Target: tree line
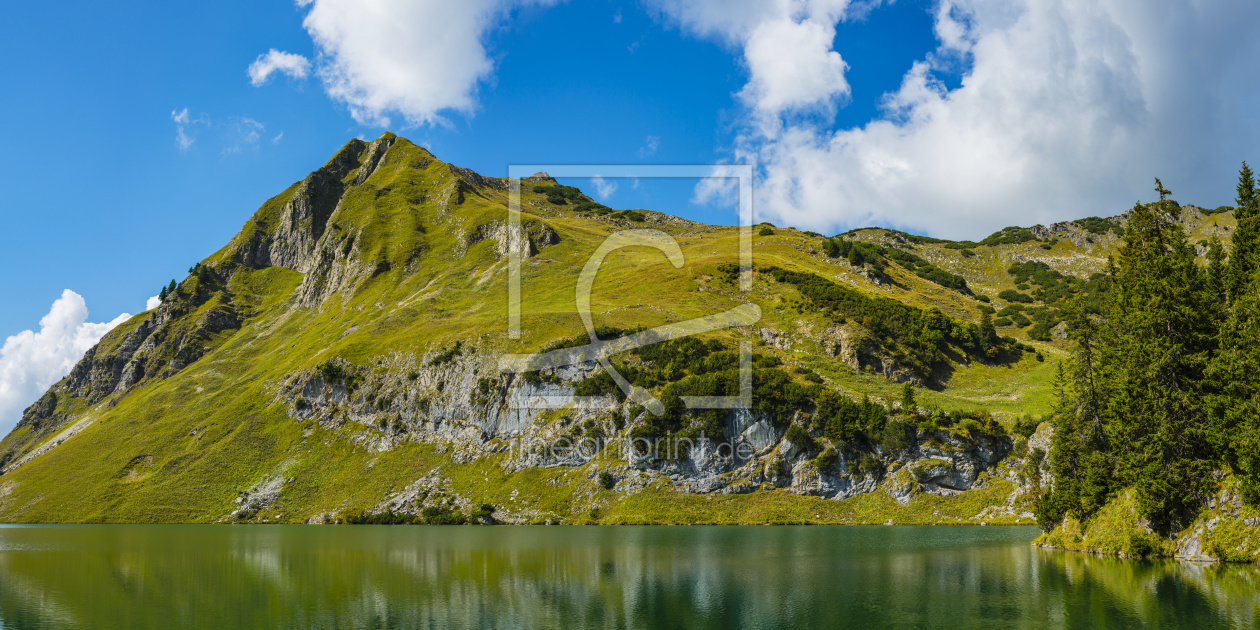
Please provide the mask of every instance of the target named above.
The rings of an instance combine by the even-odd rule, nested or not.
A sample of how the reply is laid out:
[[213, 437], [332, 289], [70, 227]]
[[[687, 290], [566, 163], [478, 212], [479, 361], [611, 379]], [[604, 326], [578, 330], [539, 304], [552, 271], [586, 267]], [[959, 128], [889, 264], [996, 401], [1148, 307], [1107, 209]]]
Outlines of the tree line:
[[1074, 342], [1073, 355], [1066, 368], [1061, 365], [1056, 385], [1058, 398], [1053, 417], [1055, 431], [1049, 457], [1053, 486], [1038, 499], [1035, 512], [1042, 527], [1049, 531], [1069, 515], [1086, 522], [1122, 488], [1134, 487], [1139, 513], [1158, 534], [1171, 535], [1190, 523], [1214, 491], [1222, 473], [1236, 476], [1244, 502], [1260, 505], [1260, 382], [1255, 377], [1260, 371], [1260, 205], [1255, 174], [1243, 163], [1236, 188], [1236, 226], [1228, 257], [1219, 239], [1213, 236], [1202, 264], [1180, 220], [1180, 207], [1168, 197], [1171, 193], [1156, 179], [1157, 202], [1133, 206], [1118, 255], [1109, 262], [1103, 294], [1074, 297], [1065, 311], [1069, 337]]

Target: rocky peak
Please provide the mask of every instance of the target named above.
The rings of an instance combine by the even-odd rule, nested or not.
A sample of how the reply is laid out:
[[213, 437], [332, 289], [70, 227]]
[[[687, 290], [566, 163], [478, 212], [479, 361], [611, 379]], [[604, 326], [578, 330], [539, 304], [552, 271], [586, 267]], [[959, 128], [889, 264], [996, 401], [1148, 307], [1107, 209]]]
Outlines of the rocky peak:
[[[344, 146], [322, 167], [309, 175], [298, 184], [291, 197], [281, 210], [279, 225], [270, 233], [255, 231], [237, 246], [238, 259], [247, 266], [257, 268], [276, 266], [301, 271], [308, 267], [319, 241], [326, 231], [329, 220], [338, 207], [347, 188], [363, 184], [378, 168], [383, 157], [398, 138], [392, 134], [386, 134], [369, 144], [354, 138]], [[255, 216], [254, 224], [260, 223]]]

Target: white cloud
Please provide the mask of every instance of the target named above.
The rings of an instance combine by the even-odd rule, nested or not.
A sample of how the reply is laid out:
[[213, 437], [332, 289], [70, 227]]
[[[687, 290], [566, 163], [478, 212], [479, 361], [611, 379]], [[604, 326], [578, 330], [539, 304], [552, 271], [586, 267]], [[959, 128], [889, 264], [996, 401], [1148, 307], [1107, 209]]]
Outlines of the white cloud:
[[67, 289], [53, 304], [48, 314], [40, 320], [40, 330], [36, 332], [27, 330], [7, 338], [0, 350], [0, 432], [5, 433], [19, 420], [24, 409], [39, 398], [49, 387], [65, 376], [82, 357], [105, 333], [132, 316], [125, 313], [106, 323], [87, 323], [88, 312], [84, 299], [76, 293]]
[[176, 126], [176, 145], [183, 151], [189, 149], [195, 141], [195, 132], [194, 130], [196, 125], [209, 125], [209, 120], [204, 113], [196, 119], [192, 119], [190, 115], [187, 106], [181, 110], [172, 110], [171, 117]]
[[281, 131], [274, 137], [271, 139], [272, 144], [277, 144], [282, 140], [284, 133], [285, 132]]
[[274, 73], [284, 74], [294, 79], [305, 79], [310, 72], [311, 64], [307, 58], [298, 54], [285, 52], [272, 48], [266, 53], [259, 56], [249, 67], [247, 71], [252, 85], [256, 87], [264, 85]]
[[660, 138], [656, 136], [648, 136], [645, 138], [644, 145], [639, 150], [639, 155], [641, 159], [655, 154], [659, 148], [660, 144]]
[[[833, 130], [826, 114], [802, 117], [791, 112], [834, 102], [848, 91], [840, 67], [819, 54], [821, 39], [793, 51], [782, 36], [768, 38], [780, 43], [759, 52], [756, 32], [785, 28], [783, 6], [794, 6], [796, 24], [824, 24], [802, 2], [775, 2], [750, 24], [734, 9], [709, 12], [730, 3], [656, 1], [676, 22], [697, 33], [718, 35], [742, 47], [751, 75], [741, 95], [751, 110], [734, 148], [735, 160], [757, 163], [759, 178], [756, 201], [758, 214], [778, 222], [824, 230], [873, 224], [894, 225], [957, 238], [974, 238], [1005, 225], [1023, 225], [1123, 212], [1139, 197], [1150, 199], [1154, 176], [1160, 176], [1182, 202], [1210, 204], [1229, 202], [1235, 169], [1260, 146], [1260, 88], [1250, 78], [1260, 41], [1249, 32], [1260, 17], [1260, 4], [1244, 0], [1205, 3], [1194, 0], [1169, 0], [1156, 11], [1144, 0], [939, 0], [934, 13], [939, 50], [913, 66], [896, 92], [884, 96], [884, 117], [856, 128]], [[796, 85], [773, 74], [807, 69], [797, 59], [824, 64], [812, 74], [829, 78], [826, 85]], [[952, 91], [934, 77], [942, 65], [968, 59], [971, 67]], [[844, 12], [822, 12], [836, 21]]]
[[832, 111], [837, 103], [849, 95], [849, 87], [844, 75], [848, 66], [832, 46], [836, 36], [835, 25], [849, 13], [860, 13], [870, 7], [870, 3], [852, 7], [849, 0], [648, 0], [648, 4], [658, 10], [670, 21], [683, 29], [705, 37], [712, 37], [742, 49], [750, 79], [739, 96], [760, 118], [797, 110]]
[[302, 0], [298, 5], [310, 8], [303, 23], [319, 51], [317, 71], [329, 96], [345, 104], [358, 122], [387, 127], [390, 114], [400, 114], [412, 125], [442, 123], [444, 111], [471, 113], [475, 108], [475, 94], [480, 83], [490, 78], [495, 67], [484, 46], [485, 34], [516, 7], [553, 4], [556, 0], [464, 0], [460, 2], [417, 2], [413, 0], [376, 0], [367, 4], [356, 0]]
[[152, 296], [147, 299], [146, 306], [146, 311], [156, 308], [161, 305], [162, 301], [159, 296]]
[[701, 179], [694, 188], [693, 203], [722, 207], [736, 207], [739, 199], [739, 169], [725, 165], [713, 167], [708, 177]]
[[618, 187], [617, 183], [608, 181], [597, 175], [591, 178], [592, 185], [595, 186], [596, 194], [601, 200], [606, 201], [614, 194]]
[[836, 35], [834, 26], [814, 21], [803, 21], [781, 18], [765, 22], [754, 29], [745, 45], [745, 61], [750, 71], [750, 81], [740, 93], [743, 100], [761, 112], [775, 114], [797, 108], [828, 107], [838, 99], [848, 95], [850, 89], [844, 75], [847, 65], [831, 45]]

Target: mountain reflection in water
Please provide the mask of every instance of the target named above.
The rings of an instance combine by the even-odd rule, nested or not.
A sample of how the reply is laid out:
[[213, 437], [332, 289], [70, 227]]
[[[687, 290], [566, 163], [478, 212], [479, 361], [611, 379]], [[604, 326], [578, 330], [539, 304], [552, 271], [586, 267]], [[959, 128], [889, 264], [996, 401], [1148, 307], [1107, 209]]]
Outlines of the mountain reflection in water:
[[1176, 562], [1119, 560], [1031, 548], [1032, 528], [970, 527], [459, 527], [393, 526], [100, 526], [0, 526], [0, 628], [616, 628], [703, 628], [1054, 627], [1130, 627], [1175, 628], [1258, 627], [1255, 612], [1260, 600], [1260, 572], [1250, 566], [1203, 566]]

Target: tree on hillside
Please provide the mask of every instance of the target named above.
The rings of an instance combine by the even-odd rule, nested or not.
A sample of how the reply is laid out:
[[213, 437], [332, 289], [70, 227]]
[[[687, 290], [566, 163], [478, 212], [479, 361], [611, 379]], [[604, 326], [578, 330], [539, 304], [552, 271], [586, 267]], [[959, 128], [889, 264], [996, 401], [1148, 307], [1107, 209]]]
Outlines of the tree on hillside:
[[1260, 303], [1260, 271], [1256, 271], [1234, 304], [1219, 333], [1220, 350], [1209, 370], [1209, 379], [1215, 391], [1210, 399], [1210, 413], [1209, 438], [1225, 463], [1239, 477], [1241, 496], [1249, 505], [1260, 505], [1260, 384], [1255, 377], [1260, 371]]
[[1071, 373], [1065, 373], [1062, 364], [1058, 366], [1055, 383], [1057, 399], [1051, 415], [1054, 431], [1050, 453], [1052, 487], [1036, 503], [1037, 520], [1047, 529], [1057, 525], [1067, 514], [1082, 520], [1090, 519], [1105, 503], [1118, 487], [1115, 472], [1117, 468], [1108, 437], [1108, 429], [1104, 422], [1105, 411], [1104, 381], [1097, 372], [1103, 361], [1098, 353], [1115, 345], [1099, 339], [1109, 330], [1093, 321], [1083, 300], [1077, 299], [1070, 303], [1067, 322], [1069, 338], [1074, 341]]
[[1253, 173], [1249, 166], [1243, 161], [1236, 187], [1236, 205], [1235, 216], [1237, 223], [1232, 239], [1232, 244], [1227, 273], [1227, 284], [1228, 300], [1232, 304], [1241, 296], [1257, 266], [1257, 256], [1260, 256], [1260, 199], [1257, 195], [1257, 182]]
[[1060, 524], [1067, 515], [1073, 515], [1079, 519], [1084, 518], [1079, 509], [1079, 494], [1077, 482], [1080, 476], [1079, 458], [1080, 450], [1076, 414], [1071, 411], [1070, 397], [1067, 380], [1061, 361], [1057, 366], [1054, 387], [1056, 394], [1056, 401], [1051, 414], [1051, 421], [1054, 428], [1049, 453], [1049, 466], [1051, 474], [1051, 486], [1036, 500], [1033, 511], [1039, 524], [1045, 531], [1049, 531]]
[[1207, 258], [1206, 277], [1209, 289], [1219, 304], [1224, 304], [1228, 299], [1225, 261], [1226, 255], [1219, 237], [1213, 236], [1210, 241], [1206, 256]]
[[1195, 253], [1179, 221], [1179, 208], [1168, 200], [1169, 193], [1156, 178], [1157, 203], [1134, 206], [1119, 257], [1105, 319], [1108, 331], [1100, 336], [1094, 371], [1107, 395], [1107, 404], [1101, 411], [1110, 441], [1115, 445], [1121, 479], [1136, 487], [1139, 509], [1158, 531], [1175, 531], [1207, 495], [1216, 463], [1205, 433], [1203, 375], [1216, 343], [1217, 302], [1206, 288], [1205, 273], [1195, 261]]
[[981, 313], [981, 318], [978, 330], [978, 335], [977, 344], [980, 350], [985, 353], [991, 359], [997, 357], [999, 337], [993, 322], [992, 313], [991, 309], [982, 308]]
[[915, 398], [914, 389], [911, 383], [907, 382], [903, 384], [902, 399], [902, 410], [911, 414], [917, 413], [917, 404]]

